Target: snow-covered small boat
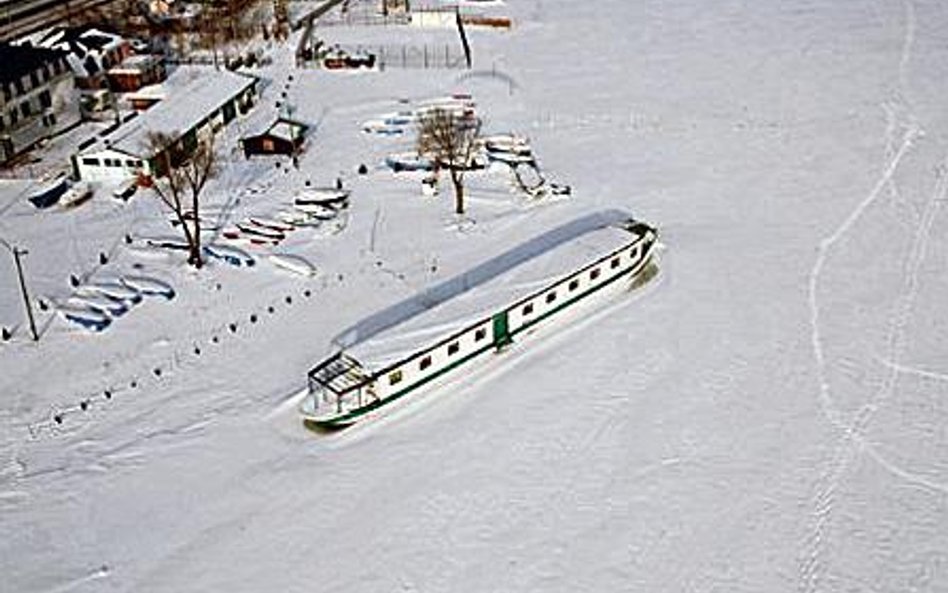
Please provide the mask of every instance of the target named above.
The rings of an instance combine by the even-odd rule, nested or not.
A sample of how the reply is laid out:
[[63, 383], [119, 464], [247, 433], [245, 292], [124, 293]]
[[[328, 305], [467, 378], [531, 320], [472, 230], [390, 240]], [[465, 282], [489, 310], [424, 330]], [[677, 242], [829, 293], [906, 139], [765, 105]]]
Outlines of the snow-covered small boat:
[[252, 216], [247, 219], [249, 223], [258, 227], [281, 233], [286, 233], [295, 230], [295, 226], [276, 220], [256, 216]]
[[430, 159], [420, 156], [416, 153], [404, 153], [391, 155], [385, 158], [384, 164], [395, 173], [404, 172], [425, 171], [425, 172], [434, 170], [434, 163]]
[[110, 298], [133, 304], [139, 303], [143, 300], [142, 292], [121, 283], [103, 282], [85, 284], [77, 288], [76, 294], [81, 296], [88, 295], [104, 295]]
[[318, 205], [336, 209], [347, 208], [350, 194], [349, 190], [332, 188], [316, 188], [307, 188], [299, 192], [294, 200], [294, 206], [301, 206]]
[[323, 220], [311, 214], [304, 210], [280, 211], [276, 216], [284, 223], [289, 224], [295, 227], [317, 227], [321, 225]]
[[172, 286], [164, 281], [153, 278], [141, 276], [130, 276], [127, 275], [119, 277], [119, 281], [126, 286], [135, 290], [146, 296], [159, 296], [171, 301], [176, 295]]
[[[498, 352], [568, 311], [583, 311], [579, 305], [592, 302], [592, 295], [628, 290], [650, 278], [653, 259], [658, 248], [657, 230], [646, 224], [632, 220], [600, 222], [596, 217], [594, 226], [560, 227], [478, 266], [468, 273], [444, 283], [406, 302], [399, 303], [370, 319], [364, 329], [353, 328], [347, 333], [353, 337], [344, 347], [308, 371], [309, 393], [300, 406], [301, 417], [308, 423], [322, 428], [344, 427], [491, 352]], [[535, 287], [525, 292], [516, 287]], [[384, 321], [390, 314], [396, 319]]]
[[534, 164], [535, 160], [531, 153], [508, 152], [502, 151], [493, 151], [487, 150], [486, 155], [488, 161], [494, 161], [514, 166], [521, 164]]
[[485, 149], [489, 152], [494, 152], [509, 153], [523, 155], [528, 155], [532, 154], [532, 150], [528, 140], [526, 138], [512, 134], [497, 134], [482, 138], [481, 141]]
[[160, 249], [179, 251], [188, 251], [190, 248], [187, 242], [177, 237], [142, 237], [138, 240], [150, 247]]
[[243, 222], [239, 222], [234, 225], [241, 233], [252, 236], [261, 237], [273, 241], [281, 241], [286, 238], [284, 233], [263, 227]]
[[93, 197], [93, 189], [88, 183], [80, 181], [71, 185], [66, 192], [64, 192], [59, 200], [59, 205], [64, 208], [71, 208], [76, 207], [84, 203]]
[[389, 124], [382, 120], [369, 120], [363, 124], [362, 130], [364, 133], [382, 136], [398, 136], [403, 135], [406, 131], [405, 127], [400, 125]]
[[328, 206], [321, 204], [307, 204], [295, 204], [294, 207], [302, 213], [312, 218], [322, 221], [330, 220], [336, 217], [338, 214], [337, 210]]
[[56, 204], [69, 189], [69, 184], [66, 176], [60, 176], [44, 183], [36, 193], [27, 198], [36, 208], [43, 209], [48, 208]]
[[203, 252], [210, 257], [236, 267], [251, 267], [255, 265], [255, 259], [249, 254], [240, 249], [235, 247], [217, 244], [204, 245]]
[[77, 304], [60, 304], [56, 309], [58, 314], [68, 321], [89, 330], [96, 332], [100, 332], [107, 328], [111, 323], [111, 319], [108, 315], [85, 306]]
[[113, 298], [103, 294], [76, 294], [66, 302], [77, 307], [84, 307], [96, 311], [114, 318], [122, 316], [129, 311], [131, 305], [120, 299]]
[[230, 243], [236, 245], [254, 247], [270, 247], [279, 245], [282, 240], [268, 238], [257, 235], [253, 235], [236, 230], [225, 230], [221, 236]]
[[314, 265], [301, 256], [293, 254], [271, 254], [268, 258], [271, 263], [278, 267], [296, 274], [304, 276], [312, 276], [316, 274], [316, 269]]

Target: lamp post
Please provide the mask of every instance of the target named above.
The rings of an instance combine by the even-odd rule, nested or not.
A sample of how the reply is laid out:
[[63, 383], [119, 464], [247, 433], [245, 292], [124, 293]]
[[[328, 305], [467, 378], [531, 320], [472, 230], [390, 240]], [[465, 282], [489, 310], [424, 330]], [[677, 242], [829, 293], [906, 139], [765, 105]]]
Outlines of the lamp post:
[[32, 336], [34, 341], [38, 341], [39, 339], [31, 306], [25, 282], [20, 256], [28, 254], [28, 250], [23, 250], [10, 244], [5, 239], [0, 239], [0, 244], [3, 244], [12, 254], [17, 272], [20, 287], [30, 326]]

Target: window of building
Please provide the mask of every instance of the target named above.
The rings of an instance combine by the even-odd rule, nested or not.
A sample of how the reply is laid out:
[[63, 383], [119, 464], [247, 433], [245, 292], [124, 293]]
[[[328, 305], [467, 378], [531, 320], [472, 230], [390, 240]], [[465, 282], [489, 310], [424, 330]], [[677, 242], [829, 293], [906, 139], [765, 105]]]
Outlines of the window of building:
[[29, 101], [26, 101], [20, 105], [20, 109], [22, 114], [24, 118], [28, 118], [31, 115], [32, 111]]
[[399, 369], [395, 371], [391, 372], [388, 376], [389, 385], [394, 385], [402, 381], [402, 373]]
[[599, 268], [595, 268], [590, 271], [589, 276], [591, 280], [593, 280], [597, 279], [600, 275], [600, 270]]
[[39, 93], [39, 101], [42, 108], [50, 108], [52, 105], [51, 96], [48, 90], [45, 90]]
[[533, 313], [534, 307], [532, 303], [527, 303], [529, 304], [524, 305], [522, 309], [522, 315], [527, 316]]
[[479, 341], [483, 340], [486, 336], [486, 329], [484, 328], [480, 328], [476, 330], [475, 335], [475, 341]]
[[432, 362], [431, 356], [424, 356], [419, 362], [419, 368], [420, 370], [424, 370], [431, 366], [431, 362]]
[[82, 159], [82, 163], [85, 165], [94, 166], [99, 166], [99, 160], [100, 159], [87, 157]]
[[557, 295], [555, 291], [554, 291], [547, 294], [545, 299], [547, 304], [553, 303], [556, 299]]
[[14, 84], [17, 94], [23, 94], [26, 92], [25, 91], [22, 78], [19, 78], [14, 81]]
[[51, 73], [49, 64], [44, 64], [42, 68], [43, 76], [43, 80], [45, 81], [49, 81], [51, 77]]
[[620, 261], [619, 257], [616, 257], [612, 259], [610, 263], [610, 268], [614, 269], [620, 266]]
[[63, 66], [61, 61], [57, 61], [53, 63], [53, 72], [57, 75], [61, 74], [63, 70]]
[[578, 279], [574, 279], [569, 283], [568, 287], [569, 291], [575, 291], [579, 286], [579, 281]]
[[14, 108], [10, 110], [9, 115], [10, 113], [10, 118], [11, 126], [17, 123], [19, 116], [18, 111]]
[[3, 84], [2, 86], [2, 90], [4, 98], [4, 100], [9, 101], [12, 97], [12, 89], [10, 85], [8, 84]]
[[452, 356], [456, 354], [459, 350], [459, 343], [457, 342], [453, 342], [448, 345], [448, 349], [447, 350], [448, 356]]
[[33, 88], [40, 87], [40, 81], [38, 73], [36, 70], [30, 72], [29, 76]]

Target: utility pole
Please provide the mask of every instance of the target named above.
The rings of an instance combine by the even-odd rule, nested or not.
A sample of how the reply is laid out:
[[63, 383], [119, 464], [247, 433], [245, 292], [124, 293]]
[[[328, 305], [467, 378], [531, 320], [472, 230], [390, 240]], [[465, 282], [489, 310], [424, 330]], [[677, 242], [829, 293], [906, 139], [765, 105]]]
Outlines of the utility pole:
[[34, 342], [39, 340], [31, 305], [25, 282], [20, 259], [20, 255], [26, 254], [29, 252], [13, 247], [12, 251], [14, 258], [22, 294], [29, 322], [32, 335]]
[[17, 272], [22, 295], [28, 318], [32, 335], [34, 341], [38, 341], [39, 339], [31, 306], [27, 290], [21, 263], [20, 256], [28, 253], [28, 250], [23, 250], [11, 245], [6, 241], [0, 238], [0, 243], [9, 249], [13, 256]]
[[458, 29], [464, 51], [467, 68], [471, 70], [472, 64], [471, 48], [466, 33], [460, 11], [460, 6], [456, 6], [455, 9], [456, 24]]

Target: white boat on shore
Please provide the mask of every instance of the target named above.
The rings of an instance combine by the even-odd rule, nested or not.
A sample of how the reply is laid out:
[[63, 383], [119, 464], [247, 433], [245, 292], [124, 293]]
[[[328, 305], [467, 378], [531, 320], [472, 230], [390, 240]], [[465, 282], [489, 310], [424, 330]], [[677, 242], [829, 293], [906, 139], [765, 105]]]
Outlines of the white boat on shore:
[[[391, 308], [393, 316], [413, 311], [407, 319], [387, 320], [387, 311], [348, 332], [352, 342], [315, 366], [308, 373], [309, 392], [299, 409], [305, 422], [318, 428], [337, 428], [350, 425], [394, 401], [491, 352], [500, 351], [566, 311], [582, 310], [579, 306], [608, 287], [630, 288], [651, 278], [652, 263], [659, 245], [657, 230], [644, 223], [628, 220], [618, 224], [605, 224], [565, 241], [557, 229], [538, 238], [541, 249], [529, 243], [522, 245], [525, 255], [516, 249], [489, 260], [468, 273]], [[525, 292], [514, 287], [538, 287]]]

